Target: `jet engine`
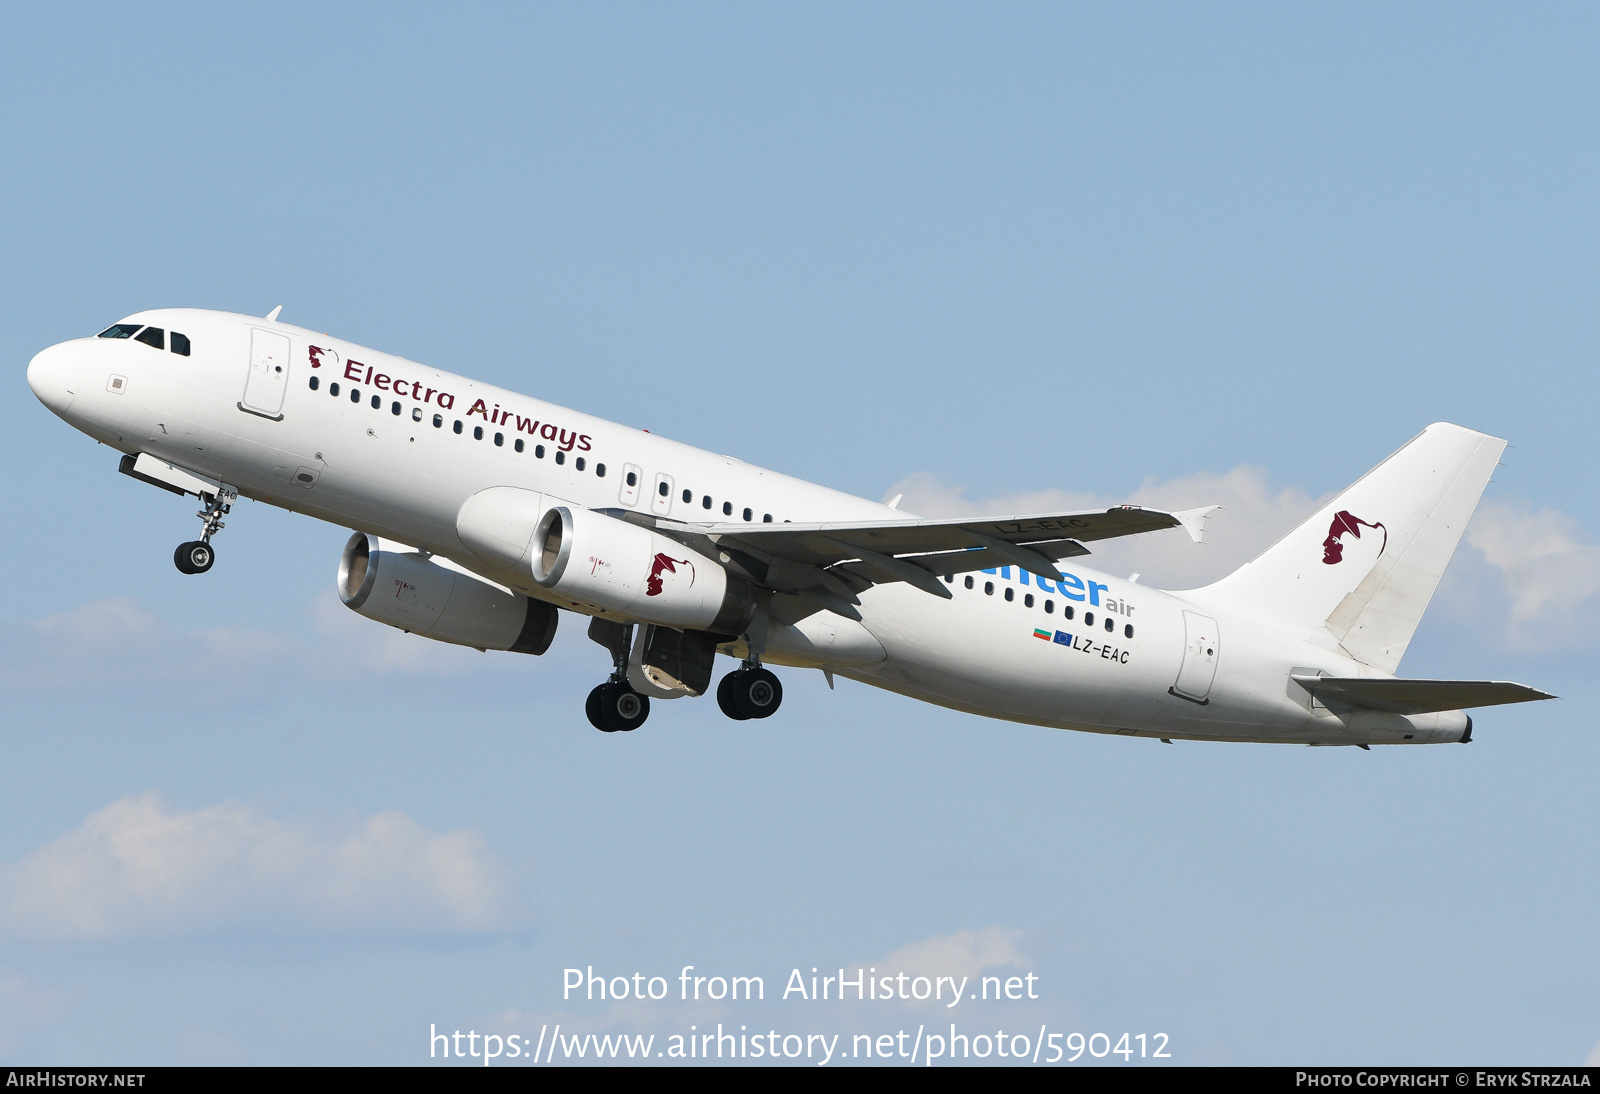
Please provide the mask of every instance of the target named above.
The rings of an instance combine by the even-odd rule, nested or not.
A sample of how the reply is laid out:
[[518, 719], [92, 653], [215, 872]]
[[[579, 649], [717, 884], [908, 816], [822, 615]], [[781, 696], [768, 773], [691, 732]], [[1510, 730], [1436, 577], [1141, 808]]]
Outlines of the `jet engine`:
[[556, 594], [636, 620], [682, 630], [704, 631], [719, 635], [739, 635], [748, 627], [756, 607], [756, 588], [705, 555], [649, 529], [577, 506], [556, 506], [547, 510], [537, 524], [529, 550], [533, 579]]
[[482, 649], [494, 649], [538, 655], [548, 650], [557, 629], [558, 609], [549, 604], [511, 592], [441, 558], [432, 557], [396, 543], [358, 532], [347, 542], [338, 572], [338, 592], [346, 605], [367, 618], [432, 639]]

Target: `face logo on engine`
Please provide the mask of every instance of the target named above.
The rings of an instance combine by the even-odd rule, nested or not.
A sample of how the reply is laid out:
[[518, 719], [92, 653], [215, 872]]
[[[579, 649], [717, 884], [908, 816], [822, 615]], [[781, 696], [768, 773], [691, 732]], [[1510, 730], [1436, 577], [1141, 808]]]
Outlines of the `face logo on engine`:
[[694, 567], [687, 559], [676, 560], [663, 553], [657, 553], [654, 558], [650, 573], [646, 585], [646, 596], [658, 596], [664, 590], [661, 576], [663, 572], [677, 573], [677, 566], [687, 566], [690, 573], [690, 587], [692, 588], [696, 576]]
[[1332, 565], [1342, 562], [1344, 547], [1342, 537], [1347, 534], [1356, 539], [1361, 539], [1361, 527], [1383, 530], [1384, 542], [1378, 553], [1380, 557], [1387, 544], [1387, 528], [1381, 523], [1370, 523], [1360, 519], [1349, 512], [1340, 510], [1331, 524], [1328, 536], [1323, 542], [1325, 564]]

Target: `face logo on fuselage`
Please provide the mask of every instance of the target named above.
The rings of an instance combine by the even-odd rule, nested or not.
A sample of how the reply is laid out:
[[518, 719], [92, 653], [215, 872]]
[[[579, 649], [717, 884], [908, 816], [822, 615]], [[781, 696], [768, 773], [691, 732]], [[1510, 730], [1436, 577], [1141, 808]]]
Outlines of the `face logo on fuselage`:
[[1361, 539], [1361, 527], [1383, 530], [1383, 545], [1376, 554], [1381, 556], [1387, 543], [1387, 528], [1381, 523], [1369, 523], [1355, 516], [1348, 511], [1341, 510], [1337, 514], [1331, 524], [1328, 536], [1323, 542], [1324, 554], [1323, 563], [1330, 565], [1341, 563], [1345, 545], [1342, 541], [1342, 537], [1347, 534], [1356, 539]]
[[657, 596], [663, 591], [662, 572], [677, 573], [677, 566], [687, 566], [690, 571], [690, 587], [692, 588], [695, 578], [695, 569], [687, 559], [681, 560], [672, 559], [666, 553], [657, 553], [654, 558], [650, 573], [646, 585], [646, 596]]
[[328, 358], [328, 362], [332, 367], [337, 367], [339, 363], [339, 356], [335, 351], [318, 347], [314, 345], [308, 345], [308, 353], [311, 367], [315, 369], [320, 368], [324, 362], [323, 360], [324, 354]]

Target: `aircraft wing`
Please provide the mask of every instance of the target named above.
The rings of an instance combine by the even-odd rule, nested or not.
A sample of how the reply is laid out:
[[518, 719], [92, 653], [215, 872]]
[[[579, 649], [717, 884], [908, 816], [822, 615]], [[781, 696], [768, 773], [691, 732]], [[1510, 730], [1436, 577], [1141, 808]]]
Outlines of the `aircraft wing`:
[[1514, 682], [1410, 679], [1383, 679], [1318, 677], [1295, 674], [1291, 678], [1325, 704], [1363, 708], [1409, 715], [1557, 698], [1550, 694]]
[[742, 567], [775, 592], [806, 594], [838, 612], [840, 600], [854, 605], [858, 594], [874, 584], [903, 581], [937, 596], [951, 597], [940, 576], [1010, 565], [1058, 581], [1063, 578], [1054, 561], [1088, 553], [1084, 542], [1183, 526], [1198, 543], [1207, 517], [1216, 507], [1171, 513], [1128, 505], [1108, 509], [998, 517], [927, 520], [762, 524], [734, 523], [693, 524], [657, 521], [657, 530], [689, 539], [703, 537], [739, 560]]

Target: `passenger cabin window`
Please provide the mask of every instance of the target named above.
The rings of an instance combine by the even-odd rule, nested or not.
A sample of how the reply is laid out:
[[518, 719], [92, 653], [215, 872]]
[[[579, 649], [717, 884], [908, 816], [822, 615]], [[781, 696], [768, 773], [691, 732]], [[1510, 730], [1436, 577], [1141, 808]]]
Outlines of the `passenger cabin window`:
[[751, 509], [745, 508], [742, 513], [743, 519], [744, 521], [749, 522], [753, 519], [753, 513]]
[[629, 471], [626, 475], [626, 484], [630, 487], [637, 486], [637, 476], [635, 472]]
[[722, 511], [725, 516], [731, 516], [733, 509], [731, 502], [723, 502]]
[[565, 450], [558, 450], [555, 453], [554, 458], [556, 463], [560, 465], [565, 463]]
[[164, 329], [151, 326], [145, 328], [136, 336], [135, 340], [159, 350], [165, 350]]
[[682, 493], [682, 499], [684, 503], [688, 503], [692, 502], [692, 491], [686, 488]]
[[600, 478], [604, 478], [606, 473], [606, 466], [603, 462], [596, 465], [596, 475]]
[[191, 353], [191, 342], [187, 336], [178, 332], [172, 332], [170, 339], [170, 348], [172, 353], [188, 357]]
[[124, 339], [132, 337], [140, 328], [140, 324], [119, 323], [108, 328], [99, 334], [99, 338]]
[[523, 439], [519, 438], [514, 441], [514, 450], [519, 453], [523, 452], [525, 447]]
[[709, 510], [712, 506], [713, 502], [709, 495], [702, 497], [702, 508]]
[[658, 491], [660, 496], [665, 497], [669, 494], [669, 486], [667, 482], [664, 481], [659, 484]]
[[483, 426], [475, 426], [473, 432], [474, 439], [482, 441], [484, 434]]
[[577, 471], [581, 472], [585, 470], [586, 462], [584, 457], [577, 457], [575, 460], [575, 467]]

